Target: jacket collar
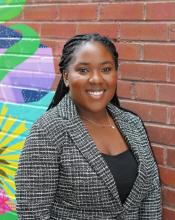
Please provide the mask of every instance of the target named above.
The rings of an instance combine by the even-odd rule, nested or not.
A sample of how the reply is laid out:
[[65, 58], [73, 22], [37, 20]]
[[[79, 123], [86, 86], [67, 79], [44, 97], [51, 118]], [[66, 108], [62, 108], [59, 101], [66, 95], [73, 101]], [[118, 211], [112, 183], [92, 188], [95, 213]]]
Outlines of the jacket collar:
[[57, 108], [58, 116], [66, 120], [72, 120], [70, 119], [74, 118], [78, 116], [78, 113], [75, 105], [72, 99], [69, 94], [69, 93], [65, 95], [62, 99], [57, 106]]
[[[94, 170], [104, 183], [114, 198], [116, 203], [118, 212], [122, 211], [123, 207], [120, 201], [119, 196], [114, 179], [109, 169], [100, 152], [97, 148], [91, 137], [82, 122], [80, 118], [75, 105], [71, 97], [67, 94], [61, 101], [57, 106], [57, 110], [59, 117], [60, 117], [66, 120], [66, 129], [73, 141], [76, 146], [82, 154], [92, 168]], [[124, 110], [118, 108], [112, 104], [108, 104], [107, 108], [111, 115], [116, 125], [128, 144], [129, 147], [133, 153], [138, 163], [138, 175], [133, 187], [124, 205], [128, 209], [132, 208], [136, 204], [137, 200], [137, 195], [141, 195], [140, 194], [144, 187], [144, 181], [146, 181], [146, 167], [144, 163], [144, 158], [142, 157], [143, 153], [142, 154], [140, 145], [142, 142], [139, 135], [138, 136], [137, 129], [129, 122], [130, 118], [126, 114]]]

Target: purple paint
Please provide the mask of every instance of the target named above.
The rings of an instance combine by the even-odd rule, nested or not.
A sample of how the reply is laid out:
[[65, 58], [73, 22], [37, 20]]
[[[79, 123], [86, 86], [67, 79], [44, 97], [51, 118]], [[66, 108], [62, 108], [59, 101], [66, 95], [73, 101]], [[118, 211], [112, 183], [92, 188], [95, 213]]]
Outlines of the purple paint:
[[[22, 94], [22, 90], [26, 89], [41, 90], [50, 90], [51, 87], [55, 77], [55, 72], [54, 63], [52, 55], [52, 50], [49, 48], [39, 48], [35, 54], [24, 62], [8, 73], [8, 75], [1, 81], [0, 86], [0, 100], [13, 102], [18, 103], [25, 103], [24, 98]], [[0, 49], [0, 53], [4, 53], [7, 49]]]

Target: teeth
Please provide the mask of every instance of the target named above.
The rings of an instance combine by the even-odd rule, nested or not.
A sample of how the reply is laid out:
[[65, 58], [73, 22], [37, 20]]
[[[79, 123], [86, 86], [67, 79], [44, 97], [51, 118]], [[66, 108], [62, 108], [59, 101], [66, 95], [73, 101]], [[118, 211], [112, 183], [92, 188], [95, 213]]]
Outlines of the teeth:
[[90, 91], [88, 92], [90, 95], [94, 95], [97, 96], [102, 95], [104, 91]]

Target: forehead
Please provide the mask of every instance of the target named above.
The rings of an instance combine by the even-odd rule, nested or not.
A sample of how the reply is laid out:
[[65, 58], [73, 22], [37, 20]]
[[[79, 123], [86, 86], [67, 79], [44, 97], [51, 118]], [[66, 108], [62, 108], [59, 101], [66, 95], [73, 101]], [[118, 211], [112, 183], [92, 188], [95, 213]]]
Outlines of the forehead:
[[102, 43], [98, 42], [93, 42], [87, 42], [83, 44], [74, 52], [71, 64], [76, 64], [80, 62], [87, 62], [92, 63], [96, 62], [113, 61], [113, 58], [111, 53], [108, 48], [105, 47]]

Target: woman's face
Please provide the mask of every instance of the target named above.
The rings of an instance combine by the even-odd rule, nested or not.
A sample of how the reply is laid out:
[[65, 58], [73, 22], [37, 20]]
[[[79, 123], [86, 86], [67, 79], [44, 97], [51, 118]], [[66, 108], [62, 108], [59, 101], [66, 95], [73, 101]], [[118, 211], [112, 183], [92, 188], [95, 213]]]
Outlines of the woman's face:
[[107, 104], [110, 102], [116, 91], [117, 79], [117, 72], [115, 68], [115, 64], [112, 56], [108, 49], [102, 44], [98, 42], [87, 42], [81, 46], [75, 52], [71, 62], [70, 63], [67, 71], [64, 75], [64, 78], [69, 87], [69, 92], [77, 107], [80, 112], [85, 111], [97, 113], [97, 112], [104, 111]]

